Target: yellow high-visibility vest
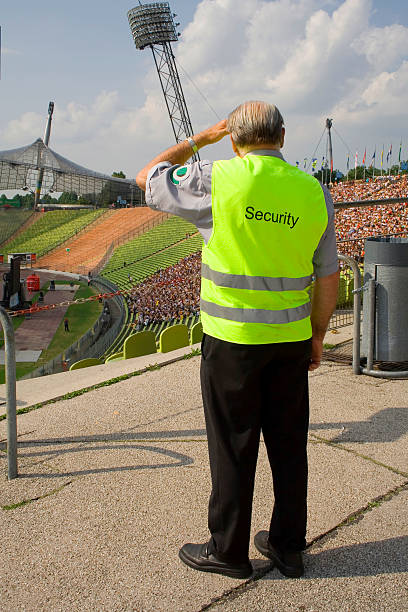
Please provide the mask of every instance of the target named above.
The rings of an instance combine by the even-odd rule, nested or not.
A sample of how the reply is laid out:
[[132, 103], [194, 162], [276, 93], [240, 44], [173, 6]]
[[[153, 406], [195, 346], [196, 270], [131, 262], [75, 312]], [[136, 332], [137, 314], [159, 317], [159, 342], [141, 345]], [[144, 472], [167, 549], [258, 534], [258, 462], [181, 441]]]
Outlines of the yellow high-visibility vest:
[[311, 337], [310, 308], [310, 289], [313, 271], [313, 255], [327, 226], [328, 218], [323, 190], [317, 180], [275, 156], [261, 155], [247, 155], [229, 160], [214, 162], [212, 170], [212, 201], [213, 231], [208, 244], [203, 247], [201, 297], [201, 317], [204, 333], [220, 339], [239, 344], [262, 344], [305, 340]]

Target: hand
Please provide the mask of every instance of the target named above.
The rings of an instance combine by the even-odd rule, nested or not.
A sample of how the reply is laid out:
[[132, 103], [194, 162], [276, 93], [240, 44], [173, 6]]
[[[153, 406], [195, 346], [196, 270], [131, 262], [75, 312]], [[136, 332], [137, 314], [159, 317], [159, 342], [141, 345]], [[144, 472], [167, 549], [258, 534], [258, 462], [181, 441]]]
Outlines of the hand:
[[193, 137], [198, 146], [203, 146], [216, 143], [226, 136], [229, 132], [227, 130], [227, 120], [225, 119], [195, 135]]
[[308, 370], [310, 371], [316, 370], [320, 366], [323, 349], [323, 339], [315, 338], [317, 337], [312, 337], [312, 350], [310, 362]]

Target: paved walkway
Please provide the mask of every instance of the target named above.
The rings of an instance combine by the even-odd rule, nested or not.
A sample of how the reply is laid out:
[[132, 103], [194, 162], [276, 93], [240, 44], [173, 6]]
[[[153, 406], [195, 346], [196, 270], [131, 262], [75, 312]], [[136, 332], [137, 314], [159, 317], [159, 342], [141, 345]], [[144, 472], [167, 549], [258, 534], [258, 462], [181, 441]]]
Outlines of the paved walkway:
[[[250, 554], [255, 570], [254, 577], [247, 581], [196, 572], [179, 562], [177, 551], [185, 541], [203, 541], [207, 536], [206, 509], [210, 487], [206, 440], [199, 387], [199, 356], [166, 365], [69, 399], [61, 400], [18, 417], [20, 478], [10, 482], [5, 479], [6, 454], [1, 452], [0, 498], [2, 533], [0, 597], [2, 611], [78, 611], [197, 612], [203, 610], [230, 612], [334, 612], [402, 612], [408, 609], [407, 579], [408, 575], [408, 381], [388, 381], [353, 375], [350, 367], [327, 363], [310, 375], [311, 399], [309, 515], [305, 577], [297, 580], [285, 579], [251, 545]], [[265, 448], [261, 445], [253, 514], [253, 533], [267, 527], [273, 495]], [[107, 377], [106, 366], [81, 371], [83, 387]], [[48, 377], [45, 399], [61, 395], [61, 374]], [[0, 439], [4, 448], [7, 421], [0, 421]], [[64, 374], [65, 387], [72, 372]], [[128, 368], [130, 363], [111, 364]], [[133, 372], [139, 367], [134, 359]]]
[[[52, 310], [33, 313], [29, 319], [25, 319], [15, 332], [15, 339], [16, 351], [36, 351], [46, 349], [49, 345], [66, 313], [68, 306], [64, 306]], [[44, 305], [48, 305], [57, 304], [63, 302], [72, 302], [79, 285], [75, 285], [73, 291], [62, 290], [48, 291], [44, 296]]]

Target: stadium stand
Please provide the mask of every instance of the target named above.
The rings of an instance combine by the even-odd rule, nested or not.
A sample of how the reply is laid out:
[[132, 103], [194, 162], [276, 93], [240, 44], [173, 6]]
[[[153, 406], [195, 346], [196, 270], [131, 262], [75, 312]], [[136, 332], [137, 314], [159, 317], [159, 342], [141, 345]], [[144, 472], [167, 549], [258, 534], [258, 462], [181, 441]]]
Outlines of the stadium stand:
[[39, 217], [28, 229], [17, 236], [7, 244], [3, 254], [17, 252], [32, 252], [37, 254], [37, 259], [42, 255], [64, 242], [98, 217], [105, 211], [101, 210], [55, 211], [46, 212]]
[[[122, 244], [134, 236], [159, 223], [168, 216], [156, 212], [146, 207], [106, 211], [105, 215], [86, 232], [70, 240], [68, 244], [42, 258], [38, 263], [39, 267], [77, 273], [86, 274], [91, 270], [94, 275], [98, 270], [99, 266], [104, 263], [105, 258], [112, 253], [114, 246]], [[65, 246], [70, 248], [69, 259], [66, 254]]]
[[196, 234], [197, 231], [194, 225], [178, 217], [171, 217], [160, 225], [152, 229], [136, 239], [131, 241], [116, 249], [108, 264], [104, 269], [104, 275], [119, 269], [135, 263], [176, 243], [184, 239], [191, 234]]
[[102, 275], [122, 289], [129, 289], [159, 270], [169, 267], [180, 261], [185, 257], [200, 250], [202, 245], [202, 237], [197, 235], [189, 238], [177, 244], [145, 258], [134, 263], [121, 268], [110, 271], [102, 270]]
[[[169, 232], [169, 227], [173, 228], [165, 242], [160, 232], [153, 232], [159, 242], [159, 246], [175, 240], [173, 230], [178, 227], [177, 237], [185, 236], [180, 242], [124, 267], [107, 271], [107, 266], [101, 274], [122, 289], [135, 289], [127, 299], [128, 313], [121, 333], [115, 342], [106, 353], [105, 358], [120, 351], [126, 338], [137, 330], [153, 331], [157, 339], [165, 328], [182, 322], [189, 328], [197, 322], [199, 309], [199, 295], [202, 238], [198, 235], [185, 237], [195, 226], [178, 224], [180, 220], [175, 218], [173, 223], [163, 223]], [[147, 244], [144, 236], [133, 242], [140, 240], [145, 246], [150, 242], [149, 250], [142, 251], [145, 253], [156, 249], [151, 240]], [[141, 254], [133, 245], [132, 252]]]
[[408, 174], [400, 176], [379, 176], [372, 178], [367, 178], [366, 181], [361, 180], [353, 181], [344, 181], [334, 185], [330, 188], [334, 202], [346, 202], [373, 199], [408, 198]]
[[0, 209], [0, 245], [4, 243], [24, 225], [33, 215], [32, 211], [9, 209]]

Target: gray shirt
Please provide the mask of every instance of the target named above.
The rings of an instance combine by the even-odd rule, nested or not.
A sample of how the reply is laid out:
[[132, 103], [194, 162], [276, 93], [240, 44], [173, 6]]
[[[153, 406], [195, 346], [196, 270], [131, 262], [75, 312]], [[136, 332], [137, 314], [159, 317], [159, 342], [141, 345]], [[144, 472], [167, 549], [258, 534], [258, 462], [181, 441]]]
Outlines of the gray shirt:
[[[169, 162], [162, 162], [153, 167], [148, 174], [146, 186], [146, 203], [150, 208], [182, 217], [195, 225], [207, 244], [211, 236], [213, 225], [211, 193], [211, 179], [213, 162], [204, 160], [183, 166], [176, 165], [172, 166]], [[328, 215], [328, 223], [313, 256], [314, 274], [318, 277], [327, 276], [337, 271], [338, 263], [334, 222], [334, 210], [333, 203], [330, 193], [326, 187], [322, 186]], [[283, 160], [281, 153], [274, 150], [267, 149], [263, 150], [256, 150], [247, 154], [269, 155], [278, 157]]]

